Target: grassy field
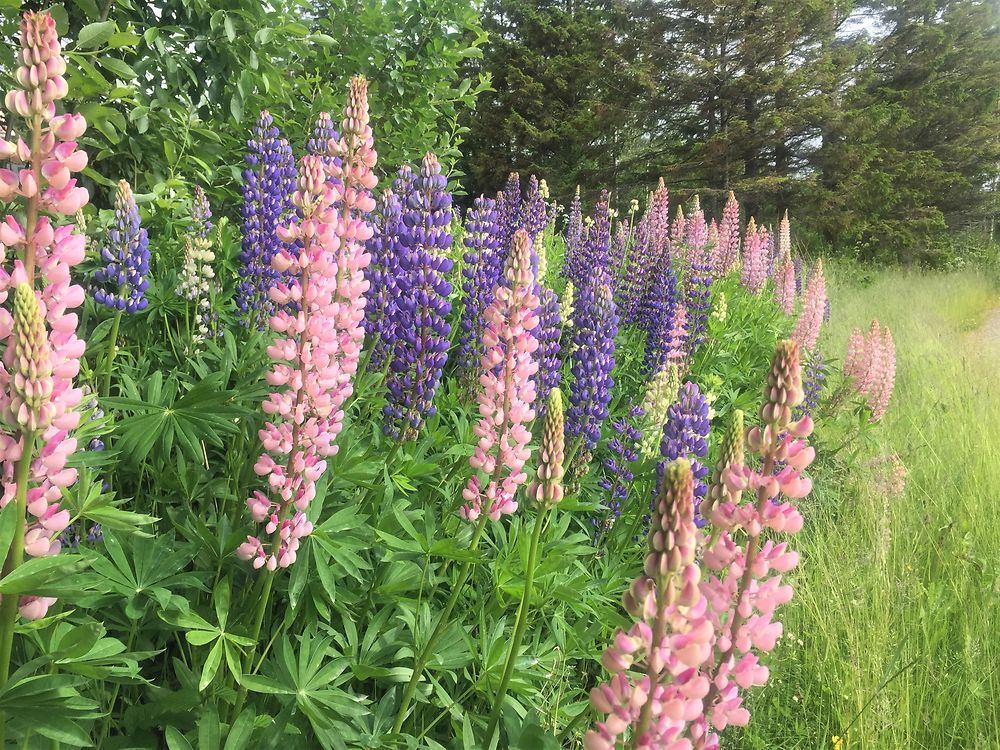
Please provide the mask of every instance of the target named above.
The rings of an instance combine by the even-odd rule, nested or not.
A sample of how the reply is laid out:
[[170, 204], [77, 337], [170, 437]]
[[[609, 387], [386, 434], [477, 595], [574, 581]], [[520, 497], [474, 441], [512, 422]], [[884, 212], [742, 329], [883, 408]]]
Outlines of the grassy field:
[[[806, 507], [807, 526], [797, 541], [803, 559], [796, 581], [796, 597], [785, 612], [786, 634], [772, 662], [773, 683], [753, 698], [754, 722], [737, 746], [748, 748], [833, 748], [837, 750], [1000, 749], [1000, 314], [1000, 300], [988, 279], [972, 273], [946, 275], [893, 272], [850, 283], [834, 272], [833, 315], [825, 336], [825, 351], [842, 359], [850, 329], [876, 318], [892, 328], [898, 351], [897, 388], [883, 425], [861, 437], [817, 435], [822, 456], [815, 473], [817, 489]], [[908, 473], [904, 492], [895, 495], [881, 461], [897, 453]]]

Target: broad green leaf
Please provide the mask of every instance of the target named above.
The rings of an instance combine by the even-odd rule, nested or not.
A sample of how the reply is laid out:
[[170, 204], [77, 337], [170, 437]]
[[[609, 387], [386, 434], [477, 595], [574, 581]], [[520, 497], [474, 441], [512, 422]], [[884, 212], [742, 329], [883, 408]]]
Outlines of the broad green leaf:
[[255, 714], [252, 707], [247, 707], [233, 723], [229, 731], [223, 750], [244, 750], [248, 745], [253, 733]]
[[65, 578], [75, 572], [85, 569], [88, 563], [79, 556], [57, 555], [52, 557], [31, 558], [0, 580], [0, 593], [4, 594], [43, 593], [60, 587], [51, 585], [58, 581], [66, 583]]
[[109, 41], [116, 28], [115, 21], [104, 21], [89, 24], [83, 27], [77, 36], [76, 50], [85, 50], [97, 48]]
[[99, 58], [98, 63], [104, 68], [119, 78], [126, 81], [132, 80], [136, 78], [137, 74], [133, 68], [126, 63], [116, 58]]
[[194, 750], [190, 743], [179, 730], [172, 726], [167, 726], [165, 733], [165, 737], [167, 744], [169, 750]]
[[17, 502], [10, 501], [0, 511], [0, 559], [6, 560], [8, 552], [17, 530], [18, 523]]

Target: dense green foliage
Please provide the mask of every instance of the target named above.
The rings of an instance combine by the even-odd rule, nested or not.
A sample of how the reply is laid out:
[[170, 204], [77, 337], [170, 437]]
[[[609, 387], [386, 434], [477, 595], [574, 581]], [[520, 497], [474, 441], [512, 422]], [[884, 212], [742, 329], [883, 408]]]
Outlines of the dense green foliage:
[[[419, 158], [428, 148], [453, 161], [464, 136], [457, 112], [471, 105], [488, 82], [478, 76], [466, 80], [458, 75], [462, 62], [480, 55], [485, 39], [475, 9], [468, 0], [389, 0], [385, 2], [281, 0], [266, 6], [255, 0], [230, 0], [223, 4], [201, 0], [108, 1], [77, 0], [51, 6], [61, 33], [77, 40], [68, 46], [70, 106], [84, 114], [93, 127], [85, 142], [92, 155], [86, 177], [111, 189], [120, 176], [129, 180], [138, 194], [152, 194], [165, 200], [191, 183], [201, 183], [233, 219], [246, 136], [261, 109], [269, 109], [295, 147], [303, 146], [319, 111], [340, 111], [348, 77], [361, 73], [369, 78], [376, 134], [386, 164], [396, 164]], [[3, 11], [0, 32], [8, 50], [16, 43], [17, 4]], [[0, 86], [9, 87], [10, 68], [0, 69]]]
[[[755, 697], [755, 718], [741, 747], [751, 750], [804, 747], [829, 749], [833, 735], [843, 737], [843, 748], [988, 748], [1000, 742], [1000, 649], [996, 638], [1000, 528], [993, 498], [1000, 478], [997, 431], [1000, 420], [1000, 317], [996, 287], [980, 273], [937, 274], [892, 272], [875, 274], [858, 268], [836, 268], [833, 278], [834, 314], [824, 340], [829, 351], [841, 351], [851, 329], [875, 317], [892, 327], [900, 355], [895, 402], [872, 441], [862, 447], [831, 430], [817, 435], [823, 461], [815, 473], [817, 489], [808, 504], [809, 523], [799, 540], [806, 563], [798, 573], [784, 639], [772, 663], [777, 681]], [[901, 484], [891, 478], [897, 455], [908, 475]]]
[[[484, 95], [471, 119], [469, 168], [480, 186], [501, 184], [508, 170], [544, 169], [555, 194], [566, 203], [578, 183], [590, 194], [608, 186], [627, 195], [661, 175], [682, 199], [699, 192], [703, 203], [716, 211], [730, 188], [745, 196], [749, 211], [770, 221], [790, 205], [820, 240], [864, 259], [941, 260], [948, 257], [942, 242], [966, 227], [988, 232], [997, 219], [996, 181], [1000, 168], [1000, 13], [994, 3], [977, 0], [906, 0], [880, 3], [780, 0], [710, 3], [687, 0], [639, 0], [635, 2], [498, 0], [485, 6], [483, 26], [500, 40], [487, 48], [484, 66], [502, 86]], [[581, 156], [574, 168], [564, 166], [573, 150]]]

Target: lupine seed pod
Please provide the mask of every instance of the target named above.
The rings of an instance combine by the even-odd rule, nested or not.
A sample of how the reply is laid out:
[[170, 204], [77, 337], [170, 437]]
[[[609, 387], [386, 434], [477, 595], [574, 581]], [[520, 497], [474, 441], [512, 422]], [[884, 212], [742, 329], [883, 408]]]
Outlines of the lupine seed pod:
[[700, 509], [704, 518], [711, 520], [715, 510], [724, 502], [728, 500], [735, 505], [739, 505], [741, 492], [731, 490], [724, 481], [726, 471], [731, 467], [743, 466], [745, 462], [744, 441], [744, 413], [740, 410], [735, 410], [727, 430], [725, 431], [720, 448], [720, 455], [715, 464], [706, 497]]
[[778, 341], [764, 393], [764, 401], [760, 410], [761, 422], [780, 430], [792, 421], [792, 410], [801, 403], [804, 397], [801, 376], [799, 346], [794, 340]]
[[541, 506], [552, 507], [562, 500], [564, 492], [563, 484], [565, 443], [564, 426], [564, 410], [561, 390], [557, 386], [549, 391], [539, 451], [539, 458], [536, 477], [529, 486], [527, 492], [529, 499]]

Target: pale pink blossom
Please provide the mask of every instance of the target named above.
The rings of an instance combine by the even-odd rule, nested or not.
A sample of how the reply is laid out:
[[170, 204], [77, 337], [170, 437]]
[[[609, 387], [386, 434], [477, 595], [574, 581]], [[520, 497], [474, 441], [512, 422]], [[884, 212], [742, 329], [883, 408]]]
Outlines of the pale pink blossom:
[[739, 263], [740, 245], [740, 207], [734, 193], [730, 191], [727, 198], [718, 232], [718, 240], [713, 247], [711, 259], [714, 274], [718, 277], [723, 276]]
[[811, 275], [803, 296], [802, 311], [791, 336], [803, 349], [811, 351], [815, 349], [825, 314], [827, 298], [826, 285], [823, 269], [822, 259], [819, 259]]
[[752, 217], [747, 226], [743, 244], [743, 263], [741, 281], [744, 287], [753, 294], [760, 294], [766, 286], [769, 262], [769, 237], [766, 228], [758, 226]]
[[486, 308], [483, 340], [485, 351], [481, 360], [480, 389], [478, 397], [480, 419], [474, 430], [478, 441], [469, 465], [487, 478], [484, 490], [477, 473], [471, 477], [463, 493], [466, 503], [459, 513], [470, 522], [478, 519], [485, 505], [491, 520], [516, 512], [518, 505], [514, 498], [517, 490], [527, 479], [525, 464], [530, 455], [530, 425], [536, 413], [533, 407], [536, 393], [533, 377], [539, 367], [534, 355], [539, 343], [532, 332], [538, 325], [537, 310], [540, 302], [533, 289], [535, 283], [530, 254], [530, 239], [525, 231], [519, 230], [515, 235], [505, 271], [505, 282], [496, 287], [494, 301]]
[[314, 528], [305, 513], [316, 493], [315, 484], [327, 468], [326, 459], [337, 453], [335, 441], [343, 426], [345, 401], [351, 396], [364, 336], [362, 321], [368, 283], [362, 274], [370, 259], [363, 245], [373, 232], [363, 216], [373, 207], [370, 191], [377, 181], [372, 171], [376, 158], [368, 119], [367, 88], [363, 78], [352, 79], [340, 140], [328, 143], [330, 153], [341, 157], [339, 166], [317, 154], [302, 157], [294, 202], [302, 214], [277, 230], [282, 239], [293, 244], [276, 255], [272, 266], [293, 280], [273, 287], [270, 294], [277, 311], [269, 323], [278, 336], [268, 348], [269, 356], [275, 361], [266, 381], [276, 389], [261, 406], [271, 419], [259, 433], [265, 451], [253, 467], [258, 476], [267, 477], [268, 492], [255, 491], [246, 503], [253, 521], [264, 524], [267, 542], [250, 535], [236, 551], [240, 558], [253, 561], [253, 567], [273, 570], [294, 564], [300, 541]]
[[[78, 425], [79, 415], [75, 410], [83, 395], [73, 384], [86, 343], [76, 337], [78, 315], [72, 310], [83, 303], [84, 289], [72, 283], [71, 269], [84, 258], [84, 237], [74, 234], [74, 224], [55, 225], [60, 216], [72, 215], [90, 198], [72, 175], [87, 166], [87, 155], [75, 142], [87, 129], [83, 116], [71, 114], [56, 115], [56, 102], [66, 96], [65, 65], [54, 20], [48, 13], [26, 12], [21, 19], [21, 64], [13, 74], [18, 86], [5, 95], [8, 109], [26, 119], [25, 130], [0, 145], [0, 158], [18, 161], [18, 166], [0, 170], [0, 201], [21, 201], [16, 213], [28, 217], [24, 225], [11, 213], [0, 220], [0, 305], [0, 334], [6, 341], [0, 376], [0, 411], [4, 422], [0, 437], [3, 489], [0, 508], [13, 501], [16, 494], [15, 467], [27, 449], [30, 460], [24, 528], [24, 552], [32, 557], [59, 553], [58, 536], [70, 522], [70, 513], [59, 506], [62, 490], [76, 482], [76, 470], [66, 465], [77, 444], [69, 432]], [[43, 618], [54, 598], [25, 595], [20, 598], [20, 613], [29, 620]]]

